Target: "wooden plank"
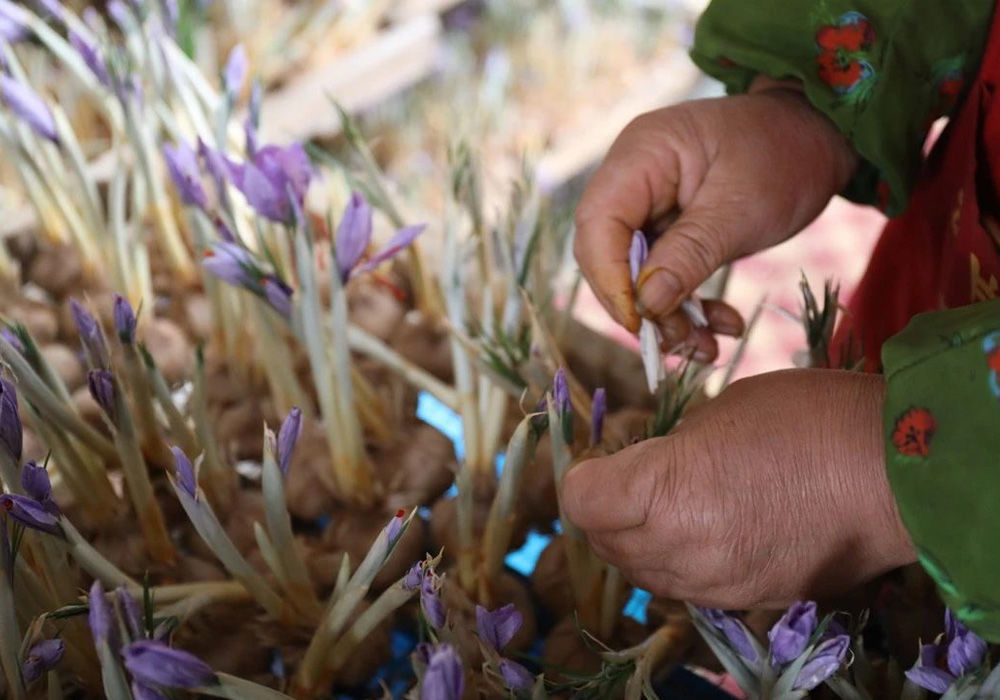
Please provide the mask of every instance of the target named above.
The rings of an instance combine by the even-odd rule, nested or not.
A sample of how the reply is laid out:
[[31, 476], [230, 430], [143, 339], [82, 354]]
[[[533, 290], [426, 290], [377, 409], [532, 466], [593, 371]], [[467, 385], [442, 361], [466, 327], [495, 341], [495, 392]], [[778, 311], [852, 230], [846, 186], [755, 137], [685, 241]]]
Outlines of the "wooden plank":
[[330, 64], [300, 77], [287, 87], [271, 95], [265, 102], [264, 134], [267, 138], [281, 140], [302, 140], [319, 136], [332, 136], [340, 131], [339, 119], [328, 98], [335, 97], [350, 113], [367, 109], [404, 90], [428, 75], [437, 56], [441, 31], [440, 21], [435, 16], [424, 14], [385, 31], [377, 39]]
[[631, 91], [614, 102], [609, 111], [563, 137], [541, 157], [536, 167], [537, 181], [543, 192], [555, 192], [600, 161], [618, 134], [632, 119], [641, 114], [686, 98], [700, 78], [700, 73], [683, 49], [679, 48], [649, 68], [647, 75]]

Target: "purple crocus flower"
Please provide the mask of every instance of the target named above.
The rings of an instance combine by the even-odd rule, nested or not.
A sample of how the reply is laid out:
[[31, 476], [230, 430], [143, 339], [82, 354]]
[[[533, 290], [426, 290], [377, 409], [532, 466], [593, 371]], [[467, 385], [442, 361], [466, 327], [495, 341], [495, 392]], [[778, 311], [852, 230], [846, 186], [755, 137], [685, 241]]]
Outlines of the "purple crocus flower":
[[103, 332], [96, 318], [75, 298], [70, 298], [70, 305], [71, 315], [80, 337], [83, 348], [89, 363], [94, 368], [102, 368], [106, 369], [109, 365], [109, 355]]
[[706, 621], [722, 633], [731, 646], [743, 658], [751, 663], [756, 663], [758, 659], [758, 654], [750, 640], [750, 633], [740, 620], [724, 611], [710, 608], [697, 608]]
[[532, 688], [535, 682], [535, 676], [522, 665], [505, 657], [499, 661], [498, 668], [504, 685], [510, 690], [517, 692], [527, 691]]
[[396, 232], [385, 245], [363, 264], [356, 267], [350, 272], [351, 277], [373, 270], [385, 262], [389, 261], [401, 252], [411, 246], [418, 236], [426, 230], [426, 225], [422, 224], [403, 228]]
[[354, 191], [345, 209], [338, 226], [335, 242], [335, 257], [342, 279], [346, 282], [369, 246], [372, 234], [372, 207], [361, 193]]
[[17, 13], [21, 10], [6, 0], [3, 0], [0, 4], [0, 40], [12, 44], [22, 40], [28, 36], [29, 30], [22, 20], [22, 17]]
[[986, 642], [960, 622], [949, 609], [945, 611], [945, 635], [932, 644], [921, 645], [919, 657], [915, 665], [905, 673], [906, 677], [919, 686], [937, 693], [945, 693], [955, 681], [964, 675], [979, 668], [984, 661], [987, 650]]
[[119, 294], [114, 295], [113, 315], [114, 323], [118, 336], [123, 343], [130, 344], [134, 341], [137, 324], [136, 316], [133, 308], [126, 298]]
[[58, 509], [53, 509], [29, 497], [16, 494], [0, 494], [0, 513], [9, 516], [18, 523], [28, 528], [54, 534], [59, 534], [59, 516]]
[[205, 253], [203, 265], [207, 271], [227, 283], [242, 287], [264, 299], [280, 314], [286, 318], [291, 315], [293, 290], [274, 274], [264, 270], [261, 264], [256, 261], [251, 253], [236, 243], [227, 241], [220, 241]]
[[464, 672], [460, 657], [452, 646], [447, 644], [441, 644], [434, 648], [429, 654], [427, 666], [421, 683], [420, 700], [460, 700], [464, 690]]
[[143, 623], [143, 616], [135, 599], [123, 583], [116, 591], [116, 597], [121, 609], [121, 617], [125, 622], [129, 633], [133, 640], [144, 638]]
[[208, 205], [208, 199], [201, 182], [201, 172], [198, 162], [197, 154], [186, 142], [181, 141], [175, 146], [166, 143], [163, 147], [163, 153], [169, 174], [177, 189], [183, 203], [204, 210]]
[[648, 245], [644, 234], [639, 231], [634, 231], [629, 253], [629, 261], [631, 277], [634, 284], [637, 281], [640, 271], [648, 256]]
[[180, 689], [190, 689], [215, 684], [217, 680], [214, 672], [207, 664], [188, 652], [170, 648], [164, 643], [153, 640], [138, 640], [127, 646], [122, 652], [125, 667], [137, 681], [146, 685]]
[[220, 199], [224, 198], [226, 184], [229, 174], [229, 166], [225, 157], [217, 150], [207, 145], [200, 136], [198, 139], [198, 154], [204, 163], [205, 169], [215, 184]]
[[800, 602], [793, 604], [772, 628], [768, 634], [771, 646], [771, 660], [773, 668], [781, 668], [799, 657], [806, 649], [810, 639], [817, 626], [817, 611], [815, 602]]
[[602, 441], [604, 422], [607, 407], [606, 400], [606, 390], [603, 388], [598, 388], [594, 393], [592, 401], [591, 443], [591, 446], [596, 446]]
[[44, 505], [51, 503], [51, 497], [52, 493], [51, 484], [47, 471], [44, 467], [39, 466], [33, 461], [29, 461], [21, 468], [21, 483], [24, 490], [32, 499]]
[[0, 378], [0, 449], [4, 449], [8, 452], [15, 462], [20, 462], [23, 446], [23, 437], [22, 424], [20, 418], [16, 390], [13, 384], [6, 379]]
[[134, 700], [168, 700], [168, 696], [156, 689], [150, 686], [137, 681], [132, 681], [131, 688]]
[[197, 486], [197, 481], [194, 469], [192, 463], [182, 450], [175, 446], [170, 448], [175, 458], [176, 473], [175, 474], [177, 486], [194, 499], [198, 499]]
[[818, 644], [800, 671], [794, 683], [794, 690], [811, 691], [836, 673], [844, 663], [850, 644], [850, 636], [843, 634], [831, 637]]
[[282, 423], [277, 437], [276, 450], [277, 463], [283, 474], [288, 475], [291, 459], [302, 429], [302, 411], [297, 407], [293, 407]]
[[118, 424], [116, 389], [113, 375], [106, 369], [91, 370], [88, 374], [88, 387], [91, 395], [114, 426]]
[[286, 147], [267, 146], [254, 153], [251, 160], [242, 164], [227, 162], [230, 181], [240, 190], [257, 213], [270, 220], [280, 223], [288, 223], [292, 220], [295, 205], [302, 207], [313, 173], [312, 166], [305, 151], [300, 144], [294, 143]]
[[59, 142], [56, 124], [53, 114], [42, 98], [29, 87], [6, 75], [0, 75], [0, 96], [14, 114], [26, 123], [40, 136], [56, 144]]
[[440, 596], [441, 580], [432, 569], [427, 568], [421, 583], [420, 594], [421, 608], [429, 624], [436, 629], [441, 629], [446, 621], [446, 610]]
[[88, 599], [89, 610], [88, 615], [88, 623], [96, 645], [108, 643], [115, 647], [115, 630], [111, 607], [106, 600], [102, 584], [99, 580], [95, 580], [90, 589]]
[[565, 371], [563, 368], [559, 368], [554, 376], [553, 385], [553, 398], [557, 412], [561, 414], [568, 413], [571, 409], [571, 402], [569, 389]]
[[484, 607], [477, 605], [476, 610], [477, 629], [480, 639], [499, 653], [516, 634], [522, 625], [523, 617], [514, 604], [508, 604], [493, 611], [489, 611]]
[[34, 645], [29, 651], [22, 665], [21, 669], [23, 678], [26, 683], [32, 683], [57, 665], [61, 659], [65, 650], [64, 642], [59, 639], [48, 639]]
[[246, 50], [242, 44], [238, 44], [231, 51], [226, 62], [223, 72], [223, 82], [224, 92], [230, 100], [235, 100], [239, 93], [246, 79], [248, 67], [248, 60]]
[[204, 268], [214, 276], [234, 286], [251, 287], [255, 284], [255, 277], [257, 273], [256, 264], [251, 253], [237, 244], [223, 241], [215, 244], [211, 249], [205, 252], [203, 263]]
[[107, 87], [111, 87], [111, 80], [107, 65], [97, 46], [89, 42], [77, 33], [72, 30], [69, 35], [70, 42], [82, 59], [101, 85]]

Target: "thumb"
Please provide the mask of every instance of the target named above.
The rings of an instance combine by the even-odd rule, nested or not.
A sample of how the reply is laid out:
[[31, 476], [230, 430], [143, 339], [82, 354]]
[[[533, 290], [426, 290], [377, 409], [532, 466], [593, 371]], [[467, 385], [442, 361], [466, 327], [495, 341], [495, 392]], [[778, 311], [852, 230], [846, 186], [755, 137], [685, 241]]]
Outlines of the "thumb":
[[676, 221], [654, 244], [637, 282], [639, 307], [644, 316], [654, 319], [662, 319], [678, 308], [681, 302], [689, 297], [718, 269], [734, 257], [733, 241], [736, 237], [730, 226], [722, 223], [718, 205], [701, 202], [687, 207]]
[[659, 479], [656, 459], [657, 449], [665, 439], [657, 439], [639, 443], [610, 456], [585, 461], [578, 464], [567, 473], [560, 486], [560, 499], [563, 511], [567, 518], [581, 529], [592, 532], [624, 530], [641, 526], [646, 520], [658, 493]]

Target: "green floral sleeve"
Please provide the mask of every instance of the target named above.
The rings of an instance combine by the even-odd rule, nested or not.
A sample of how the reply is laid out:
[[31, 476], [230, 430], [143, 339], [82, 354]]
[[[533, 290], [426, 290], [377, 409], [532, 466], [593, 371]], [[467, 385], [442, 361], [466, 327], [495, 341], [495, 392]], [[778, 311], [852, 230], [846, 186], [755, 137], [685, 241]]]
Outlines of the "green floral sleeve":
[[889, 389], [884, 406], [885, 446], [889, 478], [904, 522], [916, 546], [921, 563], [937, 583], [945, 601], [962, 621], [990, 641], [1000, 642], [1000, 456], [1000, 299], [962, 308], [916, 315], [905, 330], [883, 345], [883, 360]]
[[930, 125], [937, 117], [947, 114], [958, 99], [965, 82], [973, 77], [987, 37], [994, 0], [853, 0], [714, 0], [698, 24], [692, 56], [701, 69], [724, 83], [730, 92], [744, 92], [758, 73], [777, 79], [797, 79], [803, 83], [808, 100], [830, 117], [854, 145], [864, 162], [844, 195], [863, 203], [876, 204], [891, 214], [902, 212], [919, 167], [923, 144]]

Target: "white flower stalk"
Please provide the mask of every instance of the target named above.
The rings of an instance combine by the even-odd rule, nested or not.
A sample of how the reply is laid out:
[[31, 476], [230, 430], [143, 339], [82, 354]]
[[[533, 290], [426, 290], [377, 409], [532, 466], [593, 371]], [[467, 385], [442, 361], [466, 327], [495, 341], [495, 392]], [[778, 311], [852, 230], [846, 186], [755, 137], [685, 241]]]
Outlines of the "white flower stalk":
[[404, 535], [416, 513], [416, 508], [408, 514], [404, 511], [399, 512], [380, 533], [353, 575], [335, 598], [310, 642], [294, 682], [294, 689], [297, 697], [308, 697], [328, 685], [328, 681], [332, 676], [328, 663], [331, 649], [347, 628], [358, 606], [366, 595], [376, 575], [391, 555], [397, 543]]
[[513, 535], [515, 501], [518, 495], [524, 470], [532, 462], [538, 443], [547, 427], [548, 417], [540, 412], [526, 416], [518, 425], [508, 443], [505, 455], [504, 467], [488, 517], [482, 543], [482, 565], [479, 578], [479, 602], [490, 608], [494, 603], [491, 587], [499, 578], [503, 565], [503, 560], [509, 548]]
[[[23, 700], [26, 696], [26, 691], [21, 677], [19, 652], [21, 644], [20, 627], [18, 623], [11, 581], [12, 572], [8, 572], [5, 566], [0, 566], [0, 660], [6, 681], [6, 689], [12, 700]], [[0, 520], [0, 527], [7, 528], [6, 520]], [[0, 534], [5, 540], [7, 536], [5, 532]]]
[[[641, 356], [647, 382], [647, 386], [651, 394], [655, 394], [660, 384], [666, 377], [666, 370], [663, 362], [661, 350], [662, 337], [658, 328], [651, 320], [644, 318], [640, 322], [639, 339]], [[644, 234], [637, 230], [633, 235], [629, 256], [630, 269], [633, 285], [635, 285], [642, 267], [648, 256], [648, 247]], [[685, 302], [689, 309], [694, 306], [689, 302]], [[699, 304], [695, 312], [701, 308]], [[701, 316], [705, 317], [702, 309]]]
[[287, 622], [296, 622], [298, 616], [244, 558], [227, 534], [197, 484], [194, 469], [187, 457], [174, 447], [177, 467], [173, 482], [174, 488], [181, 505], [198, 534], [230, 574], [244, 585], [258, 603], [276, 620]]
[[273, 432], [265, 428], [262, 473], [262, 488], [268, 532], [275, 549], [276, 576], [280, 571], [279, 578], [285, 587], [290, 601], [299, 608], [305, 617], [318, 620], [322, 612], [322, 607], [316, 595], [305, 564], [299, 555], [295, 545], [290, 515], [287, 509], [283, 482], [284, 476], [275, 455], [275, 451], [290, 449], [279, 444]]

